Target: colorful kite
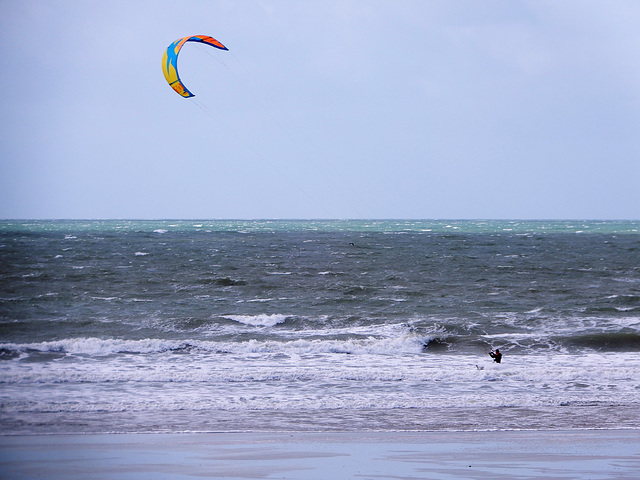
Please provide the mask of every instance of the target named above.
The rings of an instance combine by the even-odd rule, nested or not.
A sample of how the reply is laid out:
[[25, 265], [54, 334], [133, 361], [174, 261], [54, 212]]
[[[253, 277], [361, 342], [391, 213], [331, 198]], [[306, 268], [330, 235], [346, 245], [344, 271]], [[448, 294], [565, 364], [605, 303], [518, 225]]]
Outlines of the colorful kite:
[[180, 79], [178, 74], [177, 65], [178, 54], [185, 43], [190, 41], [203, 43], [222, 50], [228, 50], [225, 46], [210, 36], [198, 35], [194, 36], [188, 36], [175, 41], [168, 47], [163, 56], [162, 67], [165, 78], [169, 84], [177, 93], [186, 98], [195, 96], [185, 86]]

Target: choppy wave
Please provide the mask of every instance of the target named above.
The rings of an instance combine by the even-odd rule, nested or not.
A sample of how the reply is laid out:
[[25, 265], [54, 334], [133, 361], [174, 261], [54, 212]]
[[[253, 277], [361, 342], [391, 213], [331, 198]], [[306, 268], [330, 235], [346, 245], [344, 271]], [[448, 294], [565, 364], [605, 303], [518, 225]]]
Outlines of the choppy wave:
[[224, 317], [240, 323], [248, 325], [255, 326], [272, 327], [278, 324], [284, 323], [287, 319], [287, 315], [277, 314], [263, 314], [259, 315], [228, 315]]
[[[533, 334], [471, 336], [467, 335], [449, 335], [445, 333], [426, 335], [411, 333], [395, 336], [376, 336], [365, 333], [370, 329], [365, 328], [362, 335], [357, 335], [352, 331], [334, 330], [331, 335], [325, 331], [322, 336], [306, 331], [306, 337], [291, 339], [286, 337], [222, 341], [155, 339], [151, 338], [135, 340], [88, 338], [79, 338], [33, 343], [0, 343], [0, 360], [9, 360], [40, 354], [77, 355], [97, 357], [122, 354], [139, 355], [177, 353], [194, 353], [247, 355], [252, 354], [289, 355], [346, 354], [359, 355], [444, 354], [452, 355], [474, 353], [479, 354], [497, 346], [504, 352], [521, 355], [526, 352], [530, 354], [550, 352], [640, 352], [640, 333], [632, 331], [616, 332], [581, 333], [563, 336], [556, 335], [548, 338], [541, 338]], [[240, 316], [231, 320], [255, 326], [274, 326], [285, 322], [287, 317], [283, 315], [270, 316]]]
[[267, 354], [299, 355], [337, 353], [348, 354], [366, 354], [389, 355], [401, 353], [420, 353], [425, 341], [422, 338], [415, 336], [408, 336], [399, 338], [381, 338], [369, 337], [365, 338], [329, 339], [263, 340], [234, 341], [222, 342], [218, 341], [153, 339], [129, 340], [89, 338], [68, 339], [56, 341], [20, 344], [0, 343], [0, 358], [13, 359], [23, 355], [43, 353], [95, 356], [102, 356], [122, 354], [156, 354], [193, 352], [219, 354], [236, 354], [241, 355], [258, 353]]
[[563, 337], [553, 337], [552, 340], [557, 343], [571, 347], [584, 348], [592, 349], [596, 351], [607, 352], [640, 352], [640, 332], [628, 331], [626, 332], [609, 332], [587, 333]]

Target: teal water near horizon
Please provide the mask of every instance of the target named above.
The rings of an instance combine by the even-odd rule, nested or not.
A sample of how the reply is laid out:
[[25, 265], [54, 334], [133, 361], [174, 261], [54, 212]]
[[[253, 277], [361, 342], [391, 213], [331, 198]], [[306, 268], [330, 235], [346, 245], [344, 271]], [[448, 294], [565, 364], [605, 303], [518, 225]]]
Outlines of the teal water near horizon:
[[97, 219], [25, 220], [0, 220], [0, 231], [60, 231], [75, 230], [98, 231], [153, 231], [159, 229], [178, 231], [311, 231], [396, 232], [423, 232], [498, 233], [503, 232], [526, 233], [594, 233], [617, 234], [640, 234], [640, 220], [463, 220], [441, 219], [414, 220], [410, 219], [364, 219], [334, 220], [261, 219], [251, 220], [231, 219], [227, 220], [171, 219], [144, 220], [138, 219], [117, 219], [103, 220]]

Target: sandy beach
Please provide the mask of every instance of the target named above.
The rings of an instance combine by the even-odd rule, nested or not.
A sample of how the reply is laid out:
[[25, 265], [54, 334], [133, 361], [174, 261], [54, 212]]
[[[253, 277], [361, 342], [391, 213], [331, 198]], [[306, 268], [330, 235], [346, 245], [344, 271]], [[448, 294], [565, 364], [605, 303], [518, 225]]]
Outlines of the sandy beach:
[[263, 433], [146, 434], [0, 436], [0, 468], [4, 479], [179, 479], [196, 478], [261, 479], [333, 479], [350, 478], [373, 479], [443, 479], [458, 478], [481, 479], [493, 477], [512, 478], [612, 479], [637, 478], [640, 471], [640, 433], [636, 430], [580, 430], [572, 431], [421, 432]]

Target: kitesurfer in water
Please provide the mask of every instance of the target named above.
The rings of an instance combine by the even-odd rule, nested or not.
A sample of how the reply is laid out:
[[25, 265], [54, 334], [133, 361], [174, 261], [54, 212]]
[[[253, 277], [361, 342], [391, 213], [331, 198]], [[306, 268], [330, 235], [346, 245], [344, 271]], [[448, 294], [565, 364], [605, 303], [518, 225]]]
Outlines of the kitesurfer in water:
[[497, 349], [494, 351], [489, 352], [489, 355], [493, 358], [494, 362], [499, 363], [501, 363], [502, 355], [499, 350], [500, 349]]

